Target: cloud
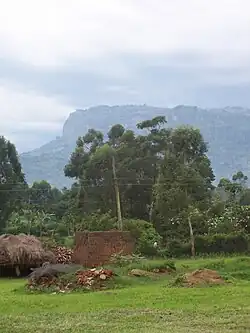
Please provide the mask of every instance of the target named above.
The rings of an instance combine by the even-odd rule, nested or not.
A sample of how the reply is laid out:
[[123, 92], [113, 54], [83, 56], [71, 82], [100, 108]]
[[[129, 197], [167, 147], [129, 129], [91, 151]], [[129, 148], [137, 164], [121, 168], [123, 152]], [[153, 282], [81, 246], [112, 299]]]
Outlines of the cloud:
[[38, 143], [41, 144], [53, 138], [61, 132], [62, 125], [72, 108], [72, 106], [67, 106], [60, 103], [60, 98], [50, 97], [31, 91], [24, 90], [20, 87], [9, 84], [4, 86], [0, 84], [0, 102], [1, 108], [0, 113], [1, 117], [0, 128], [0, 133], [15, 143], [19, 151], [23, 151], [23, 149], [34, 149]]
[[250, 84], [250, 22], [249, 18], [250, 6], [249, 0], [107, 0], [71, 0], [46, 0], [38, 2], [30, 0], [8, 0], [1, 5], [0, 18], [0, 113], [1, 117], [0, 131], [14, 141], [20, 150], [28, 150], [48, 141], [61, 133], [62, 124], [68, 114], [76, 108], [82, 108], [99, 104], [152, 104], [162, 106], [178, 104], [197, 104], [203, 106], [245, 105], [250, 106], [250, 99], [248, 91]]
[[3, 55], [37, 66], [50, 67], [70, 66], [75, 62], [81, 62], [85, 67], [94, 69], [98, 60], [116, 54], [130, 53], [143, 55], [168, 54], [178, 51], [193, 50], [206, 54], [209, 62], [213, 64], [218, 63], [223, 66], [228, 64], [237, 66], [247, 61], [250, 54], [250, 22], [249, 18], [250, 4], [248, 0], [175, 0], [108, 0], [104, 1], [94, 0], [72, 0], [69, 5], [68, 0], [45, 0], [38, 3], [31, 0], [10, 0], [1, 6], [0, 19], [0, 47]]

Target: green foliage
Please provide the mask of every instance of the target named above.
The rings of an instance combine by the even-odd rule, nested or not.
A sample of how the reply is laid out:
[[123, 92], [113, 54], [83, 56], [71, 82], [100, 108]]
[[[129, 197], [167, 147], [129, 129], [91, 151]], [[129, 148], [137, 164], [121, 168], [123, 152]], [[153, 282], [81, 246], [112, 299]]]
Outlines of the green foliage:
[[4, 228], [9, 217], [12, 213], [20, 208], [21, 204], [25, 191], [27, 188], [24, 175], [22, 171], [21, 165], [19, 161], [17, 152], [15, 146], [11, 142], [6, 140], [3, 136], [0, 136], [0, 232]]
[[6, 227], [4, 230], [7, 233], [20, 234], [18, 233], [32, 234], [36, 236], [53, 235], [57, 227], [56, 221], [54, 215], [29, 209], [24, 209], [17, 212], [12, 213], [12, 214], [7, 222]]
[[115, 217], [111, 217], [113, 216], [108, 212], [104, 214], [100, 214], [100, 212], [94, 212], [94, 213], [84, 216], [77, 226], [76, 225], [77, 230], [82, 230], [82, 231], [86, 230], [91, 232], [92, 231], [108, 231], [114, 229], [116, 229], [117, 225], [117, 221]]
[[43, 181], [33, 183], [28, 192], [28, 203], [38, 210], [42, 210], [47, 212], [48, 213], [52, 213], [50, 212], [54, 211], [54, 207], [61, 199], [63, 195], [63, 193], [56, 188], [53, 188], [48, 182], [43, 180]]
[[[224, 191], [224, 196], [226, 201], [230, 203], [250, 204], [250, 197], [248, 192], [247, 185], [248, 177], [244, 175], [242, 171], [238, 171], [237, 173], [232, 176], [232, 180], [226, 178], [222, 178], [219, 183], [217, 188]], [[221, 194], [223, 195], [223, 191]]]
[[62, 246], [73, 249], [72, 248], [74, 247], [74, 237], [72, 236], [67, 237], [63, 237], [57, 234], [52, 237], [45, 236], [39, 237], [43, 244], [46, 249], [51, 249], [58, 246]]
[[[200, 253], [231, 252], [233, 242], [237, 243], [238, 252], [246, 251], [245, 235], [241, 241], [234, 235], [242, 233], [250, 235], [250, 190], [247, 186], [247, 178], [240, 170], [230, 179], [223, 178], [216, 189], [213, 184], [214, 177], [210, 161], [207, 155], [208, 147], [199, 129], [187, 126], [181, 126], [174, 128], [166, 127], [167, 122], [164, 116], [157, 116], [152, 119], [143, 121], [137, 124], [138, 133], [119, 124], [112, 126], [107, 135], [95, 129], [89, 129], [85, 135], [78, 138], [76, 145], [64, 170], [66, 176], [76, 181], [71, 188], [59, 190], [55, 188], [45, 180], [34, 182], [29, 188], [25, 183], [14, 145], [0, 137], [0, 231], [11, 233], [27, 233], [42, 237], [50, 237], [58, 242], [68, 242], [68, 246], [72, 246], [72, 238], [77, 230], [102, 231], [120, 228], [122, 219], [124, 230], [130, 231], [136, 240], [136, 252], [148, 256], [191, 255], [189, 242], [193, 241], [193, 253]], [[158, 242], [158, 247], [153, 244]]]
[[130, 231], [133, 237], [135, 238], [136, 242], [136, 251], [141, 254], [144, 255], [150, 256], [158, 254], [157, 253], [157, 248], [154, 247], [154, 243], [157, 242], [159, 245], [161, 242], [161, 237], [157, 232], [154, 227], [152, 223], [140, 220], [125, 220], [124, 223], [124, 230]]
[[49, 237], [53, 239], [68, 236], [68, 230], [66, 225], [64, 225], [62, 221], [57, 221], [55, 214], [49, 214], [42, 211], [33, 210], [29, 209], [24, 209], [17, 212], [13, 212], [8, 221], [4, 230], [5, 233], [18, 234], [22, 233], [34, 235], [38, 237]]
[[[243, 233], [233, 233], [229, 234], [219, 234], [204, 236], [195, 236], [196, 253], [199, 255], [206, 254], [217, 254], [221, 253], [225, 254], [244, 253], [248, 253], [250, 243], [249, 236]], [[176, 257], [185, 256], [189, 256], [191, 251], [191, 247], [190, 243], [183, 243], [178, 240], [174, 240], [169, 242], [167, 248], [171, 256]]]
[[181, 127], [172, 131], [170, 138], [169, 148], [165, 153], [163, 162], [162, 162], [159, 176], [154, 188], [155, 204], [156, 214], [158, 217], [157, 226], [157, 230], [166, 235], [170, 232], [173, 236], [173, 231], [177, 234], [188, 234], [188, 225], [187, 221], [189, 216], [190, 208], [200, 213], [194, 215], [202, 215], [201, 211], [207, 210], [211, 202], [211, 192], [213, 188], [212, 184], [214, 177], [210, 162], [206, 155], [207, 147], [199, 131], [199, 130], [190, 127]]
[[130, 270], [135, 269], [139, 269], [147, 271], [152, 272], [156, 270], [167, 270], [169, 269], [173, 271], [176, 271], [176, 266], [174, 261], [172, 260], [142, 260], [138, 263], [133, 263], [128, 266], [129, 271]]
[[221, 215], [218, 215], [213, 217], [207, 221], [209, 228], [209, 233], [221, 233], [241, 231], [245, 232], [249, 234], [250, 232], [250, 206], [242, 206], [238, 204], [234, 204], [225, 208]]
[[200, 236], [196, 237], [196, 249], [197, 253], [232, 253], [230, 254], [237, 253], [244, 253], [248, 252], [249, 248], [249, 238], [246, 234], [242, 233], [235, 233], [231, 234], [217, 234], [210, 236]]

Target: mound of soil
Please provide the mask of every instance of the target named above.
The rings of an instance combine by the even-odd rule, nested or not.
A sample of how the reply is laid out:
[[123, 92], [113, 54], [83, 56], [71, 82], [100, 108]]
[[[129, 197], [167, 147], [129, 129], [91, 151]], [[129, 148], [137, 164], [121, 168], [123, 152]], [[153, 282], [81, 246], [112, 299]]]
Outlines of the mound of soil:
[[215, 284], [217, 285], [225, 283], [224, 279], [215, 271], [207, 269], [201, 269], [190, 273], [185, 274], [183, 278], [183, 282], [189, 286], [192, 286], [206, 284]]

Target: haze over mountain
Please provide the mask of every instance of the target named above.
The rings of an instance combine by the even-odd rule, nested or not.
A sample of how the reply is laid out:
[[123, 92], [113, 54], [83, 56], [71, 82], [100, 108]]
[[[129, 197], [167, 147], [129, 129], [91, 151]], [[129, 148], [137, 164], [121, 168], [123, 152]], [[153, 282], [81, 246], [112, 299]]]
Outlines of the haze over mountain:
[[30, 183], [36, 180], [44, 179], [56, 186], [61, 187], [70, 185], [71, 181], [64, 177], [63, 169], [69, 158], [71, 152], [74, 150], [77, 137], [85, 134], [89, 128], [94, 128], [102, 131], [106, 133], [111, 125], [119, 123], [130, 129], [136, 130], [136, 124], [141, 121], [160, 115], [166, 116], [168, 122], [168, 126], [174, 127], [183, 124], [192, 125], [200, 129], [205, 139], [209, 145], [209, 153], [217, 180], [222, 177], [230, 176], [236, 171], [241, 170], [250, 177], [250, 109], [237, 107], [228, 107], [221, 109], [204, 109], [193, 106], [177, 106], [173, 108], [162, 108], [143, 105], [142, 106], [130, 105], [124, 105], [120, 106], [98, 106], [83, 110], [80, 109], [70, 114], [63, 127], [61, 136], [37, 149], [21, 154], [21, 160], [27, 180]]
[[250, 0], [125, 0], [88, 0], [44, 0], [39, 2], [28, 0], [11, 0], [2, 2], [0, 14], [0, 134], [15, 143], [19, 153], [32, 150], [60, 135], [63, 124], [72, 110], [88, 107], [92, 105], [122, 105], [126, 104], [163, 106], [188, 105], [198, 105], [204, 108], [218, 107], [222, 108], [226, 105], [239, 105], [250, 108], [250, 22], [249, 18]]

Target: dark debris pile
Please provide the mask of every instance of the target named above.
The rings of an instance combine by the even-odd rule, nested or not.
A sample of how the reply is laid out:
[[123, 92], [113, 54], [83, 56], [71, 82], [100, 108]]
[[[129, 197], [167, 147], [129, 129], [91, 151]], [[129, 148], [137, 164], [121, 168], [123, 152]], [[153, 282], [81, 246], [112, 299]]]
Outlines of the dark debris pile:
[[[62, 272], [56, 272], [55, 268], [50, 269], [47, 266], [47, 270], [43, 274], [39, 273], [39, 268], [38, 273], [34, 273], [35, 271], [31, 274], [28, 280], [27, 288], [30, 290], [37, 290], [41, 291], [50, 290], [54, 292], [67, 292], [78, 289], [89, 290], [98, 290], [105, 289], [108, 280], [110, 280], [114, 275], [113, 270], [103, 269], [96, 269], [96, 268], [84, 270], [76, 270], [72, 269], [70, 273], [69, 265], [66, 266], [63, 273], [63, 268], [61, 264], [60, 271]], [[55, 265], [49, 265], [52, 266], [57, 266]]]

